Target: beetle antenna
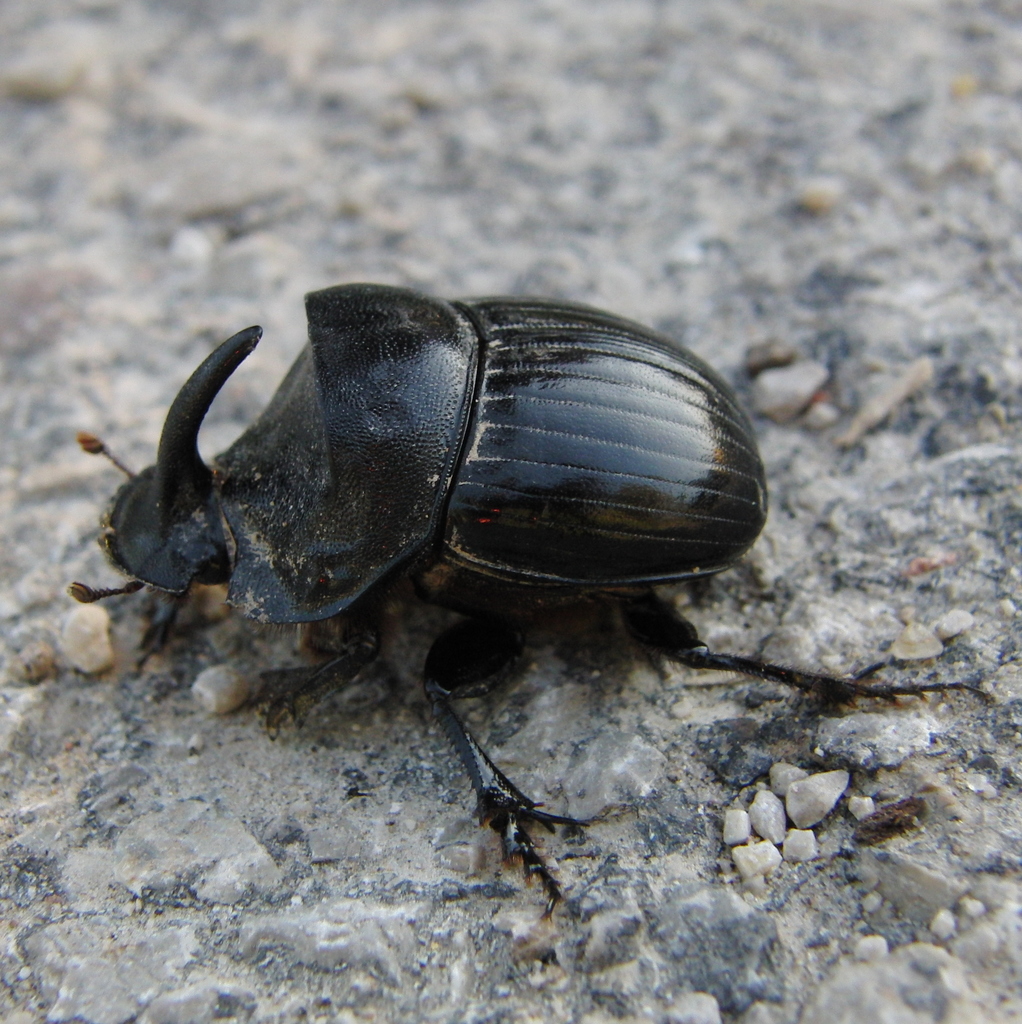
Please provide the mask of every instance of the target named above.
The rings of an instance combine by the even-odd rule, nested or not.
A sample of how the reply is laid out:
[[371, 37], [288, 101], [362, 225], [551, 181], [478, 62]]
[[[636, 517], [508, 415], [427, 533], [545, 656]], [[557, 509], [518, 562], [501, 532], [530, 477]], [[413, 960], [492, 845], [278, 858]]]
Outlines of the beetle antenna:
[[81, 582], [72, 582], [67, 589], [68, 594], [78, 602], [86, 604], [95, 602], [113, 596], [136, 593], [146, 585], [142, 581], [134, 580], [119, 588], [93, 588]]
[[128, 477], [131, 478], [135, 476], [135, 472], [130, 469], [114, 455], [103, 441], [89, 432], [79, 431], [76, 435], [77, 444], [87, 453], [97, 455], [103, 455]]

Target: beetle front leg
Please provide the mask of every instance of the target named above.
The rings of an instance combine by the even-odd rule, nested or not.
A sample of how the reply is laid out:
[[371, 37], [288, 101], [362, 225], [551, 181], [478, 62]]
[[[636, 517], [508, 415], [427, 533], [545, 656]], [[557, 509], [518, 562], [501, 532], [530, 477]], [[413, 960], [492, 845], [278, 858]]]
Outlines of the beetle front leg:
[[272, 670], [262, 673], [263, 684], [258, 704], [268, 730], [274, 737], [283, 723], [288, 717], [300, 726], [308, 712], [327, 695], [349, 683], [376, 657], [379, 647], [378, 632], [367, 629], [348, 640], [331, 659], [318, 666]]
[[425, 669], [425, 691], [435, 714], [468, 773], [477, 796], [477, 812], [481, 825], [488, 825], [500, 836], [505, 861], [521, 864], [527, 880], [538, 876], [548, 897], [545, 915], [549, 915], [561, 897], [560, 888], [535, 847], [523, 823], [536, 822], [553, 832], [556, 824], [584, 825], [581, 821], [541, 811], [538, 804], [527, 797], [501, 772], [464, 726], [451, 705], [451, 699], [483, 695], [493, 684], [494, 678], [522, 652], [520, 637], [504, 624], [493, 620], [471, 619], [453, 626], [435, 641], [427, 657]]
[[875, 664], [859, 675], [849, 678], [838, 678], [772, 664], [741, 656], [710, 652], [699, 638], [694, 626], [652, 592], [624, 605], [624, 617], [628, 629], [638, 641], [655, 653], [692, 668], [732, 671], [784, 684], [815, 695], [832, 704], [846, 702], [858, 697], [889, 698], [955, 689], [975, 689], [964, 682], [948, 682], [898, 684], [882, 682], [865, 682], [866, 677], [881, 666]]

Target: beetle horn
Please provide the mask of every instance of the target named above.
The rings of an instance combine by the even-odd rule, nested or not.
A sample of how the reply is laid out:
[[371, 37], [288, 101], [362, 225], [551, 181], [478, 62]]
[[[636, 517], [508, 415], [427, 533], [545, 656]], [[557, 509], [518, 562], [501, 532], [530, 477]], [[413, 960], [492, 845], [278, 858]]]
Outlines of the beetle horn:
[[167, 526], [179, 510], [193, 507], [208, 496], [212, 485], [212, 473], [199, 454], [197, 442], [200, 426], [214, 398], [237, 367], [255, 348], [262, 336], [262, 327], [254, 326], [237, 333], [222, 344], [204, 360], [183, 386], [169, 409], [161, 436], [156, 466], [156, 489], [160, 510], [161, 525]]
[[215, 396], [238, 365], [251, 353], [261, 337], [261, 327], [251, 327], [231, 337], [210, 354], [183, 386], [169, 410], [161, 436], [156, 464], [129, 479], [117, 493], [106, 519], [102, 542], [113, 562], [133, 578], [170, 593], [183, 594], [194, 580], [203, 583], [222, 582], [229, 575], [229, 559], [212, 472], [200, 457], [197, 445], [198, 430]]

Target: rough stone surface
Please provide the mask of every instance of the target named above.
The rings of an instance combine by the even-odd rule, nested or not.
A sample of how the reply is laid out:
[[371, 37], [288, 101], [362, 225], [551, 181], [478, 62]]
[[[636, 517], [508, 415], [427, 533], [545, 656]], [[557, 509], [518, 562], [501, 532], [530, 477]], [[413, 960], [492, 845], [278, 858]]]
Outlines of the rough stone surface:
[[256, 1008], [256, 999], [251, 991], [226, 983], [207, 981], [195, 984], [160, 995], [149, 1004], [140, 1019], [141, 1024], [213, 1024], [226, 1018], [243, 1022], [250, 1019]]
[[878, 891], [908, 919], [927, 925], [938, 911], [952, 907], [968, 888], [967, 880], [949, 871], [946, 858], [930, 857], [923, 858], [910, 848], [905, 850], [872, 850], [863, 854], [863, 865], [867, 872], [872, 872], [879, 883]]
[[939, 725], [925, 715], [905, 713], [864, 713], [856, 712], [837, 718], [827, 718], [820, 723], [816, 733], [817, 745], [828, 759], [852, 769], [872, 770], [880, 766], [896, 767], [913, 754], [930, 748], [933, 737], [940, 729]]
[[778, 942], [775, 924], [768, 915], [754, 909], [738, 896], [725, 890], [686, 886], [668, 894], [659, 909], [653, 931], [654, 942], [675, 964], [680, 977], [694, 990], [712, 993], [724, 1013], [744, 1012], [753, 1002], [761, 999], [778, 1000], [783, 994], [783, 979], [777, 958]]
[[829, 772], [818, 773], [793, 783], [788, 789], [785, 800], [785, 804], [788, 816], [799, 829], [809, 828], [821, 821], [834, 807], [847, 788], [850, 778], [847, 771], [838, 770]]
[[944, 1021], [968, 1024], [1000, 1021], [1004, 1019], [993, 1006], [985, 1005], [969, 990], [963, 963], [939, 947], [917, 942], [886, 956], [864, 963], [846, 962], [841, 964], [821, 988], [807, 1007], [800, 1020], [800, 1024], [851, 1024], [855, 1021], [875, 1021], [879, 1024], [933, 1024]]
[[254, 917], [243, 926], [240, 935], [240, 949], [244, 956], [255, 957], [266, 947], [284, 947], [295, 962], [326, 969], [339, 967], [364, 969], [396, 984], [416, 942], [412, 924], [423, 911], [415, 906], [370, 904], [362, 901], [343, 900], [320, 906], [309, 911], [299, 910], [279, 914]]
[[269, 891], [280, 879], [280, 872], [267, 851], [238, 821], [200, 801], [191, 800], [180, 802], [153, 813], [137, 818], [119, 832], [114, 850], [113, 878], [138, 896], [148, 891], [166, 892], [186, 883], [201, 898], [212, 902], [232, 904], [253, 891]]
[[[1019, 913], [1022, 701], [1020, 578], [1022, 179], [1022, 20], [1009, 0], [742, 3], [738, 0], [426, 0], [144, 3], [139, 0], [6, 0], [0, 13], [0, 375], [0, 1020], [216, 1019], [272, 1024], [369, 1020], [663, 1021], [685, 993], [711, 993], [726, 1024], [792, 1024], [826, 995], [827, 1020], [863, 1019], [859, 989], [832, 985], [865, 928], [887, 941], [893, 961], [946, 909], [957, 921], [947, 946], [987, 1019], [1022, 1014]], [[344, 281], [380, 281], [449, 296], [528, 293], [591, 303], [648, 324], [690, 347], [733, 385], [752, 422], [769, 478], [770, 512], [763, 536], [731, 571], [690, 585], [662, 588], [711, 649], [844, 676], [886, 660], [908, 614], [943, 637], [945, 617], [966, 609], [974, 621], [930, 661], [890, 662], [875, 678], [964, 682], [988, 691], [829, 707], [779, 684], [649, 661], [605, 607], [544, 613], [527, 633], [522, 661], [483, 699], [459, 702], [472, 732], [520, 789], [554, 813], [598, 815], [587, 829], [533, 830], [566, 898], [552, 915], [473, 817], [474, 799], [420, 688], [428, 645], [455, 617], [398, 591], [384, 609], [383, 659], [271, 743], [252, 707], [211, 718], [189, 689], [203, 670], [226, 665], [254, 684], [263, 670], [307, 663], [296, 629], [266, 629], [225, 610], [214, 587], [185, 602], [167, 648], [138, 662], [155, 595], [110, 598], [86, 614], [108, 612], [112, 667], [79, 672], [61, 640], [73, 579], [101, 589], [121, 583], [98, 547], [99, 517], [124, 476], [78, 448], [76, 431], [93, 431], [133, 470], [152, 463], [166, 410], [184, 379], [222, 337], [259, 322], [265, 339], [212, 405], [199, 441], [206, 457], [224, 449], [262, 410], [305, 341], [303, 292]], [[925, 803], [916, 827], [864, 850], [843, 810], [815, 828], [822, 856], [741, 883], [719, 827], [725, 809], [747, 805], [779, 762], [819, 773], [845, 767], [879, 808], [911, 794]], [[807, 413], [782, 425], [754, 412], [746, 352], [778, 347], [828, 372]], [[932, 1019], [944, 989], [926, 980], [916, 1002], [882, 1005]], [[927, 360], [933, 379], [909, 394], [907, 369]], [[970, 1012], [968, 999], [948, 996], [946, 1022]]]

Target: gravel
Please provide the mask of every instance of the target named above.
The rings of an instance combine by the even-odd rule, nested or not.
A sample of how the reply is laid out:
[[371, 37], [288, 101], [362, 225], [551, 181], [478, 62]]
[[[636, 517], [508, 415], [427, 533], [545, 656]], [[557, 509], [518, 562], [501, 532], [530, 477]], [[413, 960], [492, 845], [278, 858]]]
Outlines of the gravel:
[[748, 812], [751, 823], [757, 834], [773, 843], [778, 844], [784, 840], [786, 829], [786, 821], [784, 804], [775, 794], [768, 790], [759, 790], [750, 806]]
[[[1011, 3], [741, 4], [738, 0], [261, 0], [257, 5], [43, 0], [0, 4], [0, 1018], [16, 1021], [668, 1020], [686, 1013], [727, 1024], [813, 1024], [816, 1020], [997, 1021], [1022, 1014], [1019, 745], [1022, 742], [1022, 25]], [[735, 388], [752, 417], [771, 485], [764, 536], [731, 572], [662, 594], [689, 616], [710, 648], [844, 676], [886, 660], [876, 678], [965, 682], [981, 690], [842, 707], [763, 681], [651, 663], [622, 633], [614, 613], [595, 610], [546, 616], [506, 681], [462, 709], [476, 737], [520, 788], [551, 811], [597, 819], [536, 837], [566, 896], [552, 917], [473, 817], [473, 799], [420, 690], [430, 641], [453, 620], [402, 591], [385, 611], [384, 659], [317, 708], [302, 728], [265, 733], [255, 708], [211, 715], [191, 690], [210, 669], [254, 685], [266, 669], [307, 664], [300, 638], [291, 629], [265, 630], [218, 605], [211, 589], [183, 608], [169, 647], [139, 664], [138, 644], [153, 613], [147, 594], [76, 606], [65, 593], [73, 580], [96, 588], [118, 585], [97, 544], [100, 516], [124, 475], [107, 460], [82, 453], [78, 430], [97, 434], [130, 469], [151, 464], [168, 404], [188, 374], [221, 339], [254, 322], [265, 340], [215, 401], [200, 446], [207, 457], [225, 448], [262, 410], [305, 341], [302, 294], [338, 282], [381, 281], [448, 296], [530, 293], [590, 303], [661, 329], [702, 356]], [[810, 833], [819, 855], [742, 880], [720, 831], [727, 809], [747, 808], [768, 787], [782, 801], [836, 770], [879, 808], [912, 801], [903, 826], [873, 833], [876, 846], [855, 839], [856, 821], [831, 792], [795, 831]], [[757, 413], [752, 402], [765, 374], [810, 367], [796, 402], [810, 408], [783, 423]], [[910, 620], [932, 633], [924, 660], [898, 661], [895, 645]], [[875, 956], [855, 958], [867, 931], [886, 945]], [[953, 917], [956, 931], [940, 940], [932, 923]]]
[[850, 777], [848, 771], [839, 770], [814, 774], [804, 779], [795, 781], [789, 786], [785, 799], [786, 814], [798, 828], [803, 829], [816, 824], [829, 814], [848, 787]]

